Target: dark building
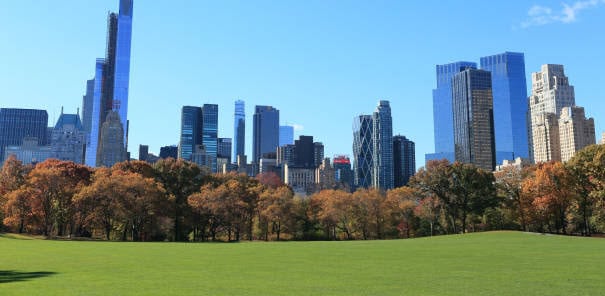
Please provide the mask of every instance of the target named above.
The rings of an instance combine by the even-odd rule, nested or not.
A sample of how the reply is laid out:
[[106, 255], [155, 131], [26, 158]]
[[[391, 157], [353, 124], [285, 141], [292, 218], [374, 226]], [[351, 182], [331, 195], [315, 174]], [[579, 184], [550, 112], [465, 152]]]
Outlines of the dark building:
[[232, 145], [232, 139], [230, 138], [218, 138], [218, 146], [217, 157], [220, 158], [224, 158], [228, 159], [228, 164], [232, 163], [231, 157]]
[[335, 156], [333, 162], [333, 167], [335, 171], [335, 180], [349, 190], [353, 188], [353, 182], [354, 180], [353, 171], [351, 168], [351, 162], [348, 156], [339, 155], [341, 156]]
[[171, 158], [177, 159], [178, 157], [178, 146], [174, 145], [170, 146], [165, 146], [160, 148], [160, 153], [159, 157], [162, 159]]
[[95, 81], [96, 80], [92, 79], [87, 81], [86, 93], [83, 97], [82, 108], [82, 117], [81, 115], [83, 129], [88, 133], [90, 133], [92, 124], [93, 105], [94, 97], [94, 93]]
[[233, 157], [232, 161], [237, 163], [238, 156], [244, 157], [245, 153], [245, 102], [241, 100], [235, 101], [234, 126], [233, 151]]
[[218, 138], [218, 105], [214, 104], [204, 104], [202, 108], [202, 117], [203, 121], [202, 128], [202, 143], [205, 147], [206, 152], [207, 156], [208, 165], [211, 169], [213, 173], [217, 173]]
[[287, 164], [291, 166], [295, 165], [295, 156], [296, 146], [294, 145], [286, 145], [278, 147], [277, 152], [277, 165], [280, 166]]
[[149, 146], [147, 145], [139, 145], [139, 158], [137, 158], [141, 161], [146, 161], [148, 160], [149, 152]]
[[396, 188], [408, 185], [409, 180], [415, 173], [416, 168], [415, 157], [415, 143], [404, 136], [398, 135], [393, 137], [393, 148], [394, 170], [394, 184], [395, 188]]
[[[120, 0], [119, 13], [110, 13], [108, 17], [107, 42], [105, 59], [97, 59], [92, 97], [92, 111], [89, 105], [83, 106], [84, 113], [92, 112], [91, 116], [90, 136], [87, 141], [86, 164], [90, 166], [102, 166], [105, 160], [114, 158], [117, 154], [113, 154], [109, 156], [101, 155], [101, 148], [102, 128], [110, 113], [115, 112], [118, 120], [121, 124], [123, 151], [127, 151], [129, 126], [127, 117], [130, 69], [132, 28], [133, 6], [133, 0]], [[116, 124], [112, 123], [112, 130], [119, 130]], [[121, 161], [126, 160], [127, 153], [124, 153]], [[107, 137], [114, 139], [115, 134]], [[111, 118], [116, 119], [112, 114]], [[108, 143], [104, 143], [106, 148]]]
[[6, 146], [21, 146], [23, 141], [24, 137], [37, 138], [38, 142], [38, 145], [43, 146], [48, 143], [47, 135], [48, 125], [48, 115], [46, 110], [25, 109], [1, 108], [0, 111], [0, 162], [3, 162], [4, 153]]
[[295, 162], [294, 166], [304, 168], [315, 168], [315, 149], [313, 140], [313, 136], [300, 136], [298, 140], [295, 140]]
[[191, 156], [195, 151], [197, 146], [203, 144], [202, 133], [203, 120], [202, 119], [202, 108], [193, 106], [185, 106], [182, 108], [181, 119], [181, 124], [180, 141], [178, 151], [178, 158], [191, 161]]
[[253, 118], [253, 162], [258, 163], [263, 154], [270, 152], [275, 153], [279, 143], [279, 111], [273, 107], [269, 106], [256, 106]]
[[323, 143], [319, 142], [315, 142], [314, 145], [314, 166], [317, 167], [321, 166], [324, 162], [324, 147]]
[[492, 82], [491, 73], [487, 71], [468, 67], [463, 69], [453, 77], [452, 82], [453, 109], [454, 127], [454, 137], [456, 161], [473, 164], [485, 170], [492, 171], [495, 169], [495, 145], [493, 111]]

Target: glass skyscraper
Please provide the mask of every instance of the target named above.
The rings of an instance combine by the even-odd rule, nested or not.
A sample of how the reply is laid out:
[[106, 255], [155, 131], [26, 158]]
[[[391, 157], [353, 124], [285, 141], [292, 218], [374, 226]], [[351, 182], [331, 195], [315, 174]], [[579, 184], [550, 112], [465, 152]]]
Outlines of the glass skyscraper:
[[[86, 155], [86, 164], [90, 166], [98, 166], [102, 165], [99, 159], [99, 142], [103, 140], [101, 136], [101, 127], [112, 111], [117, 113], [123, 132], [123, 151], [112, 151], [104, 150], [113, 155], [126, 155], [128, 140], [128, 130], [129, 126], [127, 118], [130, 68], [131, 47], [133, 4], [133, 0], [120, 0], [119, 13], [109, 13], [108, 20], [107, 51], [105, 59], [98, 59], [95, 72], [94, 92], [92, 106], [92, 120]], [[83, 106], [85, 113], [91, 107]]]
[[40, 146], [47, 144], [48, 115], [46, 110], [25, 109], [5, 108], [0, 108], [0, 163], [4, 162], [4, 157], [6, 146], [22, 146], [24, 137], [32, 138], [36, 138]]
[[253, 162], [258, 163], [263, 154], [268, 153], [276, 153], [279, 142], [279, 110], [278, 110], [271, 106], [256, 106], [253, 118]]
[[191, 159], [191, 155], [195, 152], [196, 146], [202, 144], [202, 108], [193, 106], [185, 106], [182, 108], [181, 119], [181, 126], [180, 141], [178, 149], [178, 158], [190, 161]]
[[280, 126], [279, 133], [279, 146], [289, 145], [294, 144], [294, 128], [295, 127], [286, 125], [287, 126]]
[[490, 71], [492, 76], [492, 84], [496, 157], [496, 163], [501, 164], [503, 160], [512, 160], [518, 157], [529, 158], [529, 154], [527, 124], [528, 103], [527, 98], [527, 87], [525, 71], [524, 53], [506, 52], [504, 53], [480, 58], [481, 69]]
[[371, 115], [360, 115], [354, 119], [353, 126], [353, 151], [354, 161], [353, 166], [354, 182], [355, 188], [368, 188], [372, 185], [373, 151], [373, 119]]
[[241, 100], [237, 100], [235, 103], [234, 124], [233, 151], [233, 156], [232, 160], [234, 163], [237, 162], [237, 157], [239, 156], [243, 157], [245, 154], [245, 102]]
[[461, 61], [458, 62], [436, 66], [436, 71], [437, 87], [433, 91], [433, 109], [434, 131], [435, 154], [426, 154], [426, 160], [447, 158], [451, 163], [455, 160], [454, 147], [454, 131], [453, 122], [452, 99], [452, 77], [459, 72], [461, 68], [472, 67], [477, 68], [477, 63]]
[[461, 71], [452, 78], [453, 110], [455, 154], [456, 161], [473, 164], [487, 171], [493, 171], [495, 167], [495, 152], [493, 110], [492, 81], [490, 72], [473, 68], [468, 68]]
[[385, 190], [392, 189], [394, 185], [393, 178], [393, 142], [392, 122], [390, 102], [382, 99], [373, 114], [373, 170], [373, 180], [372, 184], [374, 188]]
[[204, 104], [202, 108], [202, 117], [203, 121], [202, 128], [202, 142], [205, 147], [207, 157], [208, 165], [215, 174], [217, 171], [217, 165], [216, 161], [218, 153], [218, 105], [214, 104]]

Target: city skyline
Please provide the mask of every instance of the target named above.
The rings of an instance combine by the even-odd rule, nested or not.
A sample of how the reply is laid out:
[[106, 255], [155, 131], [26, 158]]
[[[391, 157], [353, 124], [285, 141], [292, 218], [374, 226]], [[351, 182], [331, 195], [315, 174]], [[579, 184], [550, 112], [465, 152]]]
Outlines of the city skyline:
[[[239, 98], [246, 101], [246, 126], [251, 127], [252, 109], [255, 105], [270, 105], [280, 110], [282, 119], [297, 127], [296, 135], [312, 135], [324, 143], [327, 157], [336, 154], [352, 155], [351, 146], [350, 119], [372, 107], [380, 97], [393, 102], [393, 134], [402, 134], [416, 142], [417, 165], [422, 167], [425, 153], [433, 152], [431, 104], [431, 91], [434, 87], [434, 65], [461, 60], [475, 61], [477, 57], [510, 50], [525, 53], [526, 77], [546, 63], [564, 64], [571, 82], [576, 88], [577, 104], [585, 108], [586, 116], [595, 118], [596, 132], [599, 136], [604, 129], [604, 118], [598, 112], [605, 109], [604, 96], [598, 89], [603, 62], [598, 51], [603, 42], [592, 32], [602, 24], [605, 5], [598, 5], [580, 13], [569, 23], [556, 22], [540, 25], [527, 20], [531, 4], [492, 4], [503, 13], [489, 23], [492, 30], [471, 26], [487, 17], [478, 15], [476, 20], [466, 20], [452, 26], [463, 34], [490, 37], [481, 45], [468, 46], [455, 43], [436, 28], [454, 19], [451, 15], [460, 8], [452, 4], [424, 5], [410, 3], [413, 12], [419, 15], [435, 7], [435, 18], [444, 18], [415, 35], [406, 31], [406, 22], [398, 19], [408, 14], [400, 8], [405, 5], [389, 2], [382, 5], [352, 4], [346, 6], [322, 3], [296, 4], [292, 9], [283, 4], [259, 5], [267, 12], [241, 4], [229, 11], [221, 4], [176, 2], [174, 8], [191, 6], [191, 13], [178, 8], [166, 13], [166, 18], [180, 12], [186, 21], [167, 24], [165, 29], [153, 25], [161, 5], [153, 3], [134, 3], [137, 14], [133, 28], [133, 55], [128, 117], [130, 121], [129, 149], [135, 159], [139, 143], [149, 145], [150, 151], [158, 154], [160, 147], [178, 143], [180, 108], [185, 105], [201, 106], [207, 102], [220, 105], [218, 134], [222, 137], [233, 137], [232, 103]], [[2, 63], [15, 71], [1, 77], [4, 93], [0, 99], [2, 107], [44, 109], [48, 110], [49, 122], [57, 122], [61, 105], [67, 113], [75, 113], [86, 91], [86, 81], [94, 75], [94, 58], [104, 55], [107, 11], [117, 11], [116, 1], [92, 1], [85, 3], [58, 2], [30, 5], [29, 1], [0, 4], [0, 33], [13, 45], [0, 50]], [[226, 17], [246, 11], [245, 20], [267, 18], [251, 25], [253, 29], [273, 28], [275, 37], [254, 31], [245, 44], [248, 50], [237, 50], [238, 39], [246, 35], [225, 22]], [[292, 47], [313, 40], [310, 33], [316, 33], [326, 25], [327, 31], [316, 36], [320, 42], [344, 34], [343, 38], [319, 47], [317, 51], [300, 50], [288, 51]], [[175, 72], [161, 57], [173, 56], [173, 48], [183, 51], [174, 63], [181, 70], [185, 69], [180, 59], [193, 59], [192, 64], [201, 70]], [[297, 29], [292, 22], [286, 22], [281, 30], [274, 26], [292, 14], [299, 15], [304, 25]], [[451, 42], [451, 49], [432, 48], [437, 40]], [[174, 40], [166, 32], [183, 27], [182, 36]], [[410, 41], [416, 41], [420, 50], [400, 50]], [[341, 58], [336, 55], [353, 44], [360, 46]], [[149, 43], [162, 35], [171, 46]], [[488, 4], [474, 2], [464, 6], [479, 9]], [[203, 21], [194, 15], [201, 12], [205, 15], [218, 14]], [[59, 69], [49, 78], [43, 69]], [[554, 36], [566, 35], [566, 42], [557, 42]], [[246, 142], [251, 144], [251, 128], [246, 132]], [[342, 24], [329, 22], [333, 13]], [[314, 16], [311, 12], [324, 7], [322, 14]], [[559, 11], [558, 4], [541, 3]], [[182, 41], [192, 36], [200, 36], [190, 43]], [[32, 80], [37, 87], [22, 87]], [[166, 71], [175, 77], [167, 77], [157, 70]], [[251, 145], [246, 145], [246, 155], [251, 155]], [[240, 68], [228, 58], [245, 64]], [[412, 16], [409, 21], [421, 21], [418, 16]], [[383, 28], [389, 28], [385, 33], [375, 34]], [[69, 49], [63, 44], [78, 44]], [[27, 30], [28, 34], [20, 34], [18, 30]], [[372, 57], [381, 52], [382, 58]], [[14, 63], [26, 60], [17, 67]], [[267, 71], [279, 74], [269, 76]], [[359, 14], [361, 19], [350, 17]], [[338, 15], [338, 8], [345, 11]]]

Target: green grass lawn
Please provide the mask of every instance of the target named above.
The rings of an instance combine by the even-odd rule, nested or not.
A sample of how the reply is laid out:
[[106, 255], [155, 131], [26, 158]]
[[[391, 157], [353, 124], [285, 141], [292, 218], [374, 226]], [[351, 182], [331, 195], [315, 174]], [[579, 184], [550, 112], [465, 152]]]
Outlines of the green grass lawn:
[[75, 242], [69, 241], [24, 240], [14, 236], [0, 236], [0, 295], [454, 295], [605, 295], [605, 239], [551, 236], [511, 232], [493, 232], [419, 239], [388, 241], [241, 243], [231, 244]]

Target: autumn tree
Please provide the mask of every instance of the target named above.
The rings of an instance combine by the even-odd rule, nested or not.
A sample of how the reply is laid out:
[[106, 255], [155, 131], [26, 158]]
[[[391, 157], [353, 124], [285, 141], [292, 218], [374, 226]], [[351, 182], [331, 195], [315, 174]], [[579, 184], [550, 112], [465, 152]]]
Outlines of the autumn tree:
[[426, 196], [420, 200], [414, 209], [414, 214], [422, 220], [420, 221], [425, 221], [429, 223], [430, 232], [430, 236], [434, 236], [434, 230], [436, 222], [437, 223], [440, 212], [441, 205], [440, 204], [439, 199], [435, 198], [431, 196]]
[[269, 230], [276, 235], [276, 240], [280, 240], [284, 228], [289, 224], [288, 221], [293, 215], [292, 211], [293, 193], [289, 187], [285, 186], [281, 186], [276, 188], [267, 188], [260, 193], [258, 203], [259, 219], [259, 223], [262, 223], [261, 229], [263, 230], [265, 240], [268, 240]]
[[528, 173], [527, 169], [516, 168], [512, 166], [508, 166], [499, 171], [494, 173], [498, 193], [502, 198], [502, 205], [503, 210], [510, 210], [514, 218], [525, 232], [528, 230], [527, 221], [527, 212], [529, 209], [523, 201], [522, 194], [522, 184]]
[[355, 210], [356, 206], [355, 201], [350, 193], [338, 190], [323, 190], [311, 196], [311, 202], [319, 208], [317, 213], [319, 221], [324, 225], [329, 238], [336, 240], [338, 237], [338, 232], [342, 232], [344, 234], [346, 239], [353, 239], [355, 228]]
[[380, 239], [385, 237], [386, 227], [388, 220], [389, 210], [384, 193], [376, 189], [359, 189], [352, 194], [352, 198], [354, 207], [354, 213], [356, 229], [360, 231], [363, 239]]
[[7, 195], [7, 201], [4, 207], [5, 213], [4, 224], [14, 229], [17, 229], [18, 233], [23, 233], [28, 225], [31, 227], [33, 217], [32, 208], [32, 201], [31, 201], [33, 194], [32, 190], [25, 186], [23, 186], [18, 189], [10, 191]]
[[204, 181], [204, 177], [210, 173], [206, 170], [199, 167], [195, 164], [181, 159], [176, 160], [172, 158], [159, 160], [153, 167], [156, 175], [156, 179], [162, 184], [166, 194], [173, 197], [174, 203], [170, 208], [172, 209], [173, 229], [173, 240], [178, 241], [186, 240], [193, 227], [192, 224], [191, 209], [187, 201], [188, 197], [193, 193], [198, 192]]
[[401, 237], [410, 238], [412, 234], [415, 230], [416, 218], [414, 211], [420, 200], [418, 192], [414, 189], [409, 187], [401, 187], [387, 191], [387, 195], [386, 200], [391, 218], [394, 222]]
[[[22, 164], [22, 162], [16, 159], [15, 155], [10, 155], [5, 161], [0, 172], [0, 223], [4, 219], [3, 211], [5, 206], [9, 199], [8, 195], [13, 191], [18, 189], [25, 184], [27, 175], [30, 170], [30, 168]], [[2, 229], [2, 225], [0, 224], [0, 232]]]

